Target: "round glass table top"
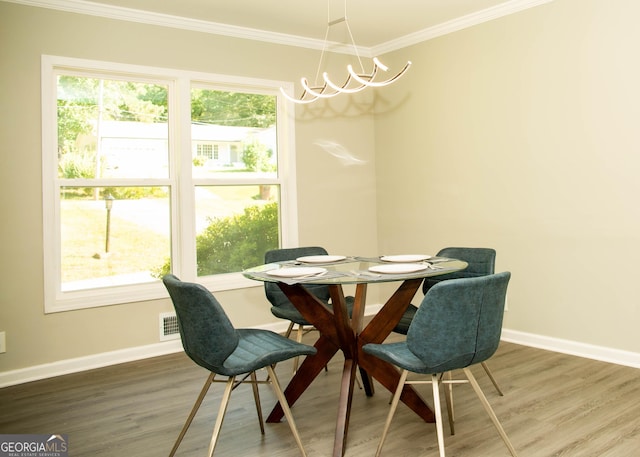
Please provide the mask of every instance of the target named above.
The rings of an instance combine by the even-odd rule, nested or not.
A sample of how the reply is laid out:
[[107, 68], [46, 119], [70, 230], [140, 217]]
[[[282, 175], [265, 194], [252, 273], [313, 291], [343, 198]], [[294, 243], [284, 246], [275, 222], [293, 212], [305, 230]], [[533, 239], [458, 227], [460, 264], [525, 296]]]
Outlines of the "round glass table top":
[[[327, 261], [323, 262], [317, 258], [308, 263], [300, 259], [260, 265], [243, 271], [244, 276], [251, 279], [266, 282], [284, 282], [290, 284], [300, 283], [309, 284], [349, 284], [387, 282], [441, 275], [457, 271], [463, 270], [467, 267], [467, 263], [459, 260], [439, 257], [430, 257], [413, 262], [394, 262], [386, 261], [379, 257], [363, 257], [327, 256]], [[415, 257], [397, 257], [405, 260]]]

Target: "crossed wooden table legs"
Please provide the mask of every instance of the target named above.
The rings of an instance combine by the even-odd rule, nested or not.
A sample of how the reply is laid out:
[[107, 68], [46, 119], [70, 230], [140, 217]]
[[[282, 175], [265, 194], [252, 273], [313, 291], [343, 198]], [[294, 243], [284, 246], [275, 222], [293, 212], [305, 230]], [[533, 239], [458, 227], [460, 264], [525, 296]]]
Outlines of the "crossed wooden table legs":
[[[329, 285], [333, 309], [324, 304], [299, 284], [290, 285], [283, 283], [278, 283], [282, 290], [305, 318], [321, 333], [315, 345], [318, 354], [306, 358], [284, 391], [289, 404], [293, 405], [339, 349], [343, 352], [345, 358], [342, 375], [333, 453], [333, 457], [342, 457], [345, 451], [352, 399], [357, 368], [359, 368], [363, 382], [363, 387], [368, 397], [374, 394], [373, 378], [392, 392], [396, 390], [400, 375], [393, 365], [362, 352], [362, 345], [369, 343], [381, 343], [391, 332], [403, 314], [422, 282], [422, 278], [405, 280], [377, 314], [372, 319], [365, 328], [363, 324], [367, 283], [357, 283], [353, 311], [350, 319], [346, 306], [342, 285]], [[433, 412], [411, 386], [405, 385], [400, 399], [417, 414], [427, 422], [434, 422]], [[283, 416], [283, 412], [278, 402], [267, 418], [267, 422], [279, 422]]]

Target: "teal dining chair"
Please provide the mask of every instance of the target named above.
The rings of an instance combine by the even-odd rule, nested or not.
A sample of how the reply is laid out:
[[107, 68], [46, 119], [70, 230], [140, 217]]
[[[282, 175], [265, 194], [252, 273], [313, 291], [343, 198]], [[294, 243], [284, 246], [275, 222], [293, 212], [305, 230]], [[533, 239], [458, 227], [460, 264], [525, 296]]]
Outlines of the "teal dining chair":
[[[463, 247], [447, 247], [442, 249], [437, 253], [436, 257], [451, 258], [462, 260], [468, 263], [468, 267], [464, 270], [443, 275], [425, 278], [422, 289], [425, 295], [431, 287], [442, 281], [453, 279], [475, 277], [489, 275], [495, 273], [495, 268], [496, 250], [489, 248]], [[406, 335], [410, 324], [418, 308], [411, 303], [394, 329], [394, 332]], [[487, 364], [483, 362], [482, 366], [499, 395], [504, 396], [503, 392]]]
[[[232, 391], [239, 384], [249, 379], [252, 386], [261, 431], [264, 435], [264, 426], [257, 384], [270, 383], [273, 388], [302, 455], [306, 455], [291, 412], [273, 367], [276, 363], [296, 357], [316, 354], [315, 348], [291, 340], [271, 331], [259, 329], [235, 329], [218, 301], [209, 291], [199, 284], [184, 282], [170, 274], [163, 277], [163, 282], [169, 293], [176, 312], [179, 330], [184, 351], [195, 363], [209, 371], [210, 373], [170, 453], [170, 457], [174, 455], [213, 382], [225, 382], [226, 386], [219, 409], [208, 451], [208, 457], [213, 456]], [[265, 367], [269, 377], [264, 381], [258, 381], [256, 371]], [[226, 382], [214, 379], [216, 375], [227, 376]]]
[[[481, 363], [491, 357], [497, 350], [500, 340], [507, 287], [511, 276], [509, 272], [477, 277], [454, 279], [440, 282], [429, 289], [409, 326], [406, 339], [401, 342], [376, 344], [370, 343], [363, 346], [363, 351], [400, 368], [402, 372], [391, 405], [376, 454], [379, 456], [405, 384], [419, 384], [430, 383], [432, 387], [438, 445], [440, 456], [445, 456], [440, 395], [440, 384], [467, 382], [471, 385], [512, 456], [517, 457], [515, 450], [469, 367]], [[451, 433], [454, 434], [453, 402], [450, 391], [445, 393]], [[467, 379], [453, 380], [443, 376], [460, 368]], [[430, 376], [430, 380], [408, 380], [409, 372]]]

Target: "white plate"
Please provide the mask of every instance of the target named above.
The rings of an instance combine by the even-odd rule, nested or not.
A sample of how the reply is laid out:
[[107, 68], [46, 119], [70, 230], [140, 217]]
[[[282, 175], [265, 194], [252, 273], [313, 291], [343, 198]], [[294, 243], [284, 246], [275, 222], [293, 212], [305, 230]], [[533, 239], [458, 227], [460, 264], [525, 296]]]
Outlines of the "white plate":
[[432, 257], [428, 255], [417, 254], [415, 255], [401, 255], [381, 256], [381, 260], [389, 262], [409, 263], [412, 262], [421, 262]]
[[288, 278], [292, 278], [304, 276], [311, 276], [318, 275], [327, 271], [325, 268], [315, 267], [291, 267], [289, 268], [283, 268], [271, 270], [267, 271], [266, 273], [271, 276], [281, 277]]
[[416, 272], [424, 270], [429, 268], [429, 265], [423, 264], [419, 264], [411, 263], [407, 264], [395, 263], [386, 264], [373, 266], [369, 268], [369, 271], [377, 273], [394, 274], [403, 274]]
[[297, 258], [296, 261], [307, 263], [326, 263], [337, 262], [346, 259], [346, 256], [338, 255], [314, 255], [310, 256], [305, 256]]

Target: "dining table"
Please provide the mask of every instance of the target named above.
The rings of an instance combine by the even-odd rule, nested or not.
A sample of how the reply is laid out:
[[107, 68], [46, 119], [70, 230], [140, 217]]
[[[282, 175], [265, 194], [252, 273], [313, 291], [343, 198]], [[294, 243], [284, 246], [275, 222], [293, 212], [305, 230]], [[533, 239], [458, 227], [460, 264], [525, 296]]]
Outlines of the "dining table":
[[[468, 263], [460, 260], [417, 254], [402, 254], [396, 255], [367, 257], [331, 255], [301, 257], [297, 259], [261, 265], [243, 271], [244, 277], [263, 282], [275, 282], [304, 318], [318, 330], [319, 336], [314, 345], [317, 351], [315, 355], [306, 357], [289, 382], [284, 392], [290, 407], [295, 403], [338, 351], [343, 351], [344, 361], [338, 403], [338, 415], [336, 423], [333, 452], [333, 457], [342, 457], [345, 452], [356, 372], [360, 372], [363, 388], [367, 396], [374, 396], [374, 379], [391, 392], [395, 391], [400, 378], [399, 372], [389, 363], [365, 353], [361, 347], [368, 343], [382, 343], [391, 333], [413, 299], [424, 278], [446, 274], [465, 269]], [[380, 309], [365, 323], [365, 310], [367, 290], [369, 284], [399, 282], [398, 286]], [[426, 422], [435, 422], [433, 411], [411, 385], [405, 385], [400, 400]], [[308, 284], [327, 284], [330, 294], [330, 305], [322, 301], [304, 287]], [[347, 284], [355, 286], [353, 308], [350, 314], [346, 304], [344, 288]], [[267, 417], [267, 422], [280, 422], [284, 414], [278, 402]]]

